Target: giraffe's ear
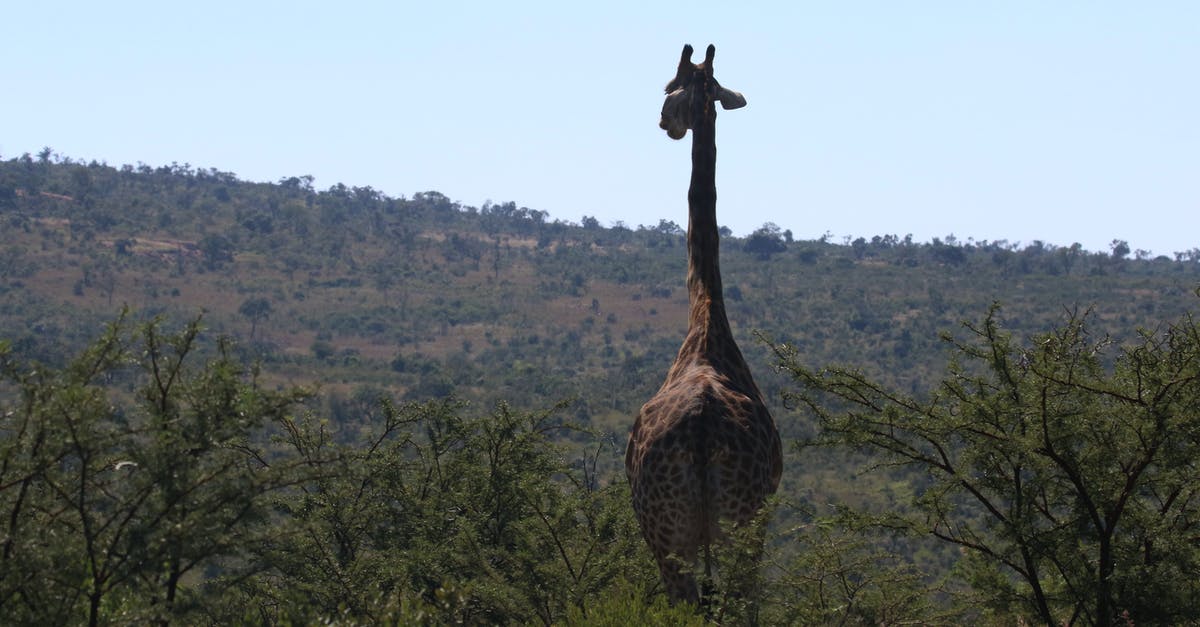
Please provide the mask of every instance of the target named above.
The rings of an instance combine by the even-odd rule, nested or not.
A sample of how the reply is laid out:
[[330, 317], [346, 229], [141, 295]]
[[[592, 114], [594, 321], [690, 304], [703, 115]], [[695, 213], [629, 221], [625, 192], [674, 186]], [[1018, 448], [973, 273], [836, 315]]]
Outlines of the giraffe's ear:
[[717, 98], [721, 103], [723, 109], [728, 110], [736, 109], [744, 107], [747, 103], [746, 99], [741, 93], [721, 87], [718, 87]]
[[686, 119], [688, 98], [684, 89], [675, 89], [665, 99], [660, 118], [660, 128], [666, 131], [670, 138], [677, 140], [683, 138], [688, 129], [688, 124]]

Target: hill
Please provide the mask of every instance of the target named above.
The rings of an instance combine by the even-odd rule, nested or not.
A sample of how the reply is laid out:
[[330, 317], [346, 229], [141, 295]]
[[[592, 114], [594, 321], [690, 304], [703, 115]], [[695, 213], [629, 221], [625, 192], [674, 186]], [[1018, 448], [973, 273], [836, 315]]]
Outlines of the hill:
[[[242, 181], [230, 173], [181, 165], [116, 167], [51, 158], [50, 151], [0, 162], [0, 339], [8, 342], [13, 362], [37, 361], [63, 369], [126, 307], [135, 321], [164, 317], [173, 329], [203, 312], [202, 324], [212, 330], [191, 352], [261, 365], [254, 381], [282, 393], [295, 385], [317, 385], [321, 393], [305, 406], [329, 422], [341, 445], [378, 426], [380, 396], [435, 404], [449, 395], [472, 403], [470, 426], [484, 448], [496, 421], [512, 418], [508, 406], [537, 411], [571, 400], [563, 416], [537, 418], [525, 451], [556, 476], [565, 472], [561, 458], [543, 443], [543, 425], [567, 420], [602, 433], [582, 462], [583, 492], [601, 484], [620, 489], [620, 459], [627, 430], [638, 407], [659, 385], [683, 335], [686, 311], [684, 230], [669, 218], [652, 225], [605, 227], [589, 216], [571, 224], [509, 202], [469, 208], [431, 191], [394, 199], [369, 188], [312, 189], [310, 177], [290, 177], [273, 184]], [[782, 405], [781, 392], [793, 382], [776, 372], [771, 342], [787, 342], [805, 364], [843, 364], [862, 369], [871, 377], [920, 396], [940, 378], [948, 351], [939, 334], [986, 315], [993, 302], [1001, 302], [997, 323], [1023, 340], [1054, 328], [1076, 310], [1090, 309], [1089, 331], [1132, 342], [1137, 328], [1160, 328], [1195, 308], [1195, 290], [1200, 281], [1200, 250], [1150, 259], [1117, 241], [1109, 253], [1037, 242], [1027, 245], [947, 238], [924, 242], [887, 234], [841, 242], [799, 240], [769, 223], [746, 238], [724, 237], [722, 259], [728, 310], [735, 333], [789, 442], [813, 432], [813, 417]], [[845, 460], [809, 450], [786, 453], [784, 494], [803, 508], [837, 502], [871, 507], [899, 502], [913, 486], [901, 472], [882, 479], [847, 474]], [[436, 430], [459, 419], [460, 405], [448, 404], [405, 425], [432, 425], [430, 433], [400, 442], [400, 449], [436, 443]], [[896, 545], [907, 560], [935, 573], [947, 571], [957, 558], [943, 551]], [[623, 495], [609, 491], [604, 515], [631, 524]], [[121, 360], [113, 360], [115, 393], [131, 394]], [[324, 433], [296, 430], [291, 439], [323, 442]], [[481, 463], [473, 449], [453, 449], [468, 465]], [[422, 522], [431, 543], [439, 540], [435, 522]], [[346, 451], [347, 459], [370, 458], [371, 451]], [[437, 521], [444, 505], [431, 504], [429, 521]], [[455, 488], [455, 496], [470, 499], [474, 487]], [[235, 339], [231, 350], [213, 339], [222, 335]], [[415, 484], [431, 469], [412, 470]], [[637, 539], [624, 528], [621, 543]], [[337, 517], [335, 498], [326, 505]]]
[[[335, 423], [351, 421], [382, 394], [412, 401], [455, 395], [485, 408], [503, 400], [523, 408], [548, 407], [569, 398], [573, 420], [612, 435], [606, 468], [616, 470], [632, 416], [659, 386], [686, 329], [684, 229], [669, 218], [652, 225], [605, 227], [585, 215], [577, 225], [510, 203], [465, 207], [434, 191], [393, 199], [372, 189], [337, 185], [319, 192], [305, 175], [270, 183], [243, 182], [230, 173], [184, 165], [115, 167], [54, 157], [46, 150], [0, 163], [0, 217], [7, 233], [0, 255], [0, 336], [12, 340], [16, 354], [56, 365], [85, 346], [126, 305], [140, 318], [189, 319], [201, 311], [209, 329], [237, 339], [241, 357], [262, 363], [265, 376], [278, 385], [320, 385], [325, 409]], [[1159, 258], [1128, 258], [1128, 245], [1107, 253], [1035, 242], [1029, 245], [937, 239], [928, 243], [888, 234], [848, 241], [793, 241], [791, 234], [770, 223], [746, 238], [724, 237], [721, 261], [731, 323], [786, 438], [808, 433], [810, 418], [787, 411], [779, 400], [784, 379], [772, 371], [770, 348], [755, 335], [794, 345], [809, 364], [851, 364], [902, 388], [919, 391], [945, 360], [940, 334], [981, 316], [998, 300], [1004, 325], [1022, 338], [1048, 330], [1073, 308], [1093, 308], [1093, 327], [1121, 339], [1138, 327], [1154, 328], [1194, 306], [1200, 271], [1200, 250]], [[793, 467], [789, 477], [817, 471]], [[687, 223], [681, 196], [679, 219]]]
[[[7, 234], [0, 253], [0, 335], [12, 339], [19, 352], [53, 363], [80, 348], [126, 304], [141, 315], [185, 319], [203, 310], [205, 325], [232, 337], [280, 383], [320, 382], [334, 404], [375, 389], [413, 400], [454, 394], [488, 404], [500, 399], [536, 407], [575, 397], [577, 419], [622, 433], [639, 404], [653, 392], [674, 355], [685, 324], [683, 228], [666, 218], [653, 225], [603, 227], [586, 215], [579, 224], [548, 220], [547, 214], [508, 203], [464, 207], [433, 191], [393, 199], [369, 188], [311, 189], [311, 177], [290, 177], [273, 184], [240, 181], [233, 174], [183, 165], [115, 167], [50, 158], [50, 152], [0, 162], [0, 215]], [[1138, 326], [1154, 327], [1194, 305], [1193, 290], [1200, 280], [1200, 254], [1195, 250], [1167, 257], [1128, 259], [1128, 246], [1106, 253], [1040, 243], [960, 242], [951, 236], [923, 244], [888, 234], [846, 242], [798, 241], [770, 223], [747, 238], [725, 237], [721, 256], [731, 320], [750, 361], [769, 392], [774, 390], [767, 353], [752, 332], [796, 345], [814, 363], [856, 364], [908, 386], [917, 386], [944, 354], [937, 334], [983, 314], [992, 301], [1002, 302], [1004, 325], [1022, 335], [1043, 331], [1060, 319], [1065, 308], [1090, 307], [1105, 331], [1123, 334]], [[686, 224], [682, 199], [676, 216]]]

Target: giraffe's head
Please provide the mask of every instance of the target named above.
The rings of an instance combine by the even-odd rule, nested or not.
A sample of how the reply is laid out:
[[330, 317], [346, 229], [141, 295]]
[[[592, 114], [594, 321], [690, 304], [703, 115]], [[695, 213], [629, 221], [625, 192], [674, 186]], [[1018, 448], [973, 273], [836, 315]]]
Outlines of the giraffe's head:
[[712, 44], [707, 47], [704, 63], [692, 64], [691, 59], [693, 49], [691, 45], [684, 45], [676, 76], [668, 83], [665, 90], [667, 94], [661, 113], [660, 128], [664, 129], [672, 139], [681, 139], [704, 116], [715, 116], [714, 102], [719, 101], [724, 109], [736, 109], [746, 105], [746, 100], [740, 93], [722, 87], [713, 76], [713, 61], [716, 49]]

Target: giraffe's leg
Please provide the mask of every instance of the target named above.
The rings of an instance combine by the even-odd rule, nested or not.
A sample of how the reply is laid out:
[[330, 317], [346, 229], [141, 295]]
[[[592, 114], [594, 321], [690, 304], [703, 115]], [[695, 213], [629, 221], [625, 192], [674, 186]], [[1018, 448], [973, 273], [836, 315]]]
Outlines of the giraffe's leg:
[[727, 619], [752, 624], [757, 621], [757, 605], [762, 593], [761, 561], [770, 511], [763, 508], [768, 493], [761, 488], [757, 469], [754, 465], [753, 447], [741, 440], [744, 436], [741, 432], [731, 431], [720, 436], [720, 441], [731, 447], [719, 449], [707, 468], [707, 484], [713, 491], [712, 502], [715, 510], [710, 533], [715, 540], [712, 549], [717, 555], [717, 592], [721, 597], [712, 601], [719, 606], [715, 617], [719, 623]]
[[689, 448], [679, 446], [680, 442], [689, 439], [674, 432], [642, 453], [640, 465], [643, 471], [633, 486], [634, 508], [645, 539], [655, 557], [666, 592], [672, 604], [682, 602], [699, 603], [700, 595], [695, 574], [697, 552], [704, 538], [704, 521], [701, 479], [693, 462], [694, 457]]
[[695, 555], [679, 555], [660, 550], [656, 548], [654, 553], [666, 591], [669, 600], [672, 605], [682, 602], [694, 604], [700, 604], [700, 590], [695, 576], [693, 572], [695, 559]]

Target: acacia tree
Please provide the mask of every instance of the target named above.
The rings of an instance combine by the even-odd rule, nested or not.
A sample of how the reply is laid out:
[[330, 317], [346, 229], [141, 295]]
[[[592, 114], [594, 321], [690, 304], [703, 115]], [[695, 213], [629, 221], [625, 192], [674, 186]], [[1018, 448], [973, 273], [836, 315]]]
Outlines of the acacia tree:
[[786, 251], [786, 246], [783, 236], [778, 226], [768, 222], [748, 236], [744, 245], [744, 250], [757, 256], [758, 260], [768, 260], [771, 255]]
[[260, 296], [246, 299], [239, 307], [239, 314], [248, 319], [251, 324], [249, 339], [252, 343], [254, 340], [258, 323], [269, 318], [272, 313], [272, 307], [269, 299]]
[[1062, 622], [1108, 625], [1123, 617], [1138, 623], [1175, 624], [1200, 618], [1200, 587], [1194, 574], [1200, 571], [1200, 330], [1190, 315], [1160, 331], [1139, 331], [1137, 342], [1123, 348], [1088, 333], [1088, 314], [1070, 313], [1062, 326], [1021, 346], [1001, 328], [996, 305], [980, 324], [966, 324], [966, 338], [945, 336], [956, 354], [939, 386], [923, 399], [892, 390], [854, 369], [831, 367], [815, 369], [802, 365], [794, 348], [776, 347], [779, 364], [799, 386], [788, 396], [815, 412], [822, 430], [812, 443], [848, 447], [874, 454], [875, 470], [899, 465], [917, 472], [910, 510], [896, 515], [896, 524], [960, 547], [966, 556], [966, 577], [993, 611], [1023, 614], [1052, 625]]
[[264, 617], [264, 622], [307, 623], [333, 614], [372, 624], [428, 621], [465, 624], [558, 623], [571, 610], [587, 614], [588, 601], [622, 580], [644, 584], [657, 578], [651, 560], [636, 551], [640, 545], [624, 482], [600, 487], [592, 457], [570, 464], [549, 438], [563, 428], [558, 415], [566, 405], [535, 413], [516, 412], [502, 403], [487, 415], [464, 416], [465, 404], [450, 400], [394, 406], [386, 397], [376, 406], [364, 402], [362, 421], [351, 440], [339, 442], [327, 424], [314, 420], [289, 422], [284, 440], [317, 475], [279, 503], [280, 533], [259, 548], [269, 569], [238, 583], [245, 597], [230, 606], [234, 615], [211, 614], [212, 623], [232, 622], [245, 613]]
[[270, 461], [256, 439], [265, 425], [278, 420], [306, 395], [303, 391], [268, 392], [256, 385], [254, 373], [233, 360], [227, 343], [218, 344], [214, 356], [201, 363], [198, 319], [176, 333], [162, 332], [157, 321], [133, 330], [123, 319], [111, 325], [100, 340], [60, 371], [18, 360], [0, 345], [0, 472], [0, 614], [16, 624], [149, 623], [187, 617], [196, 589], [184, 587], [185, 576], [211, 568], [235, 573], [240, 565], [221, 561], [223, 557], [242, 557], [271, 530], [268, 495], [300, 479], [286, 460]]

